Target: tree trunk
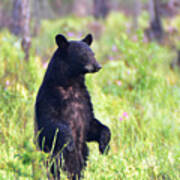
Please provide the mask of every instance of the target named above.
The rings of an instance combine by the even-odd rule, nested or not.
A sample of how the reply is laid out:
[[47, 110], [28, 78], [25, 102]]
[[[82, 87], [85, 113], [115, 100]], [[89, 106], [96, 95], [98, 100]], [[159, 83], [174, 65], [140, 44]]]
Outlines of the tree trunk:
[[21, 21], [22, 17], [21, 19], [22, 15], [22, 3], [21, 1], [23, 0], [14, 0], [13, 3], [12, 18], [12, 26], [11, 30], [13, 34], [18, 35], [22, 34], [22, 28]]
[[41, 9], [39, 0], [33, 0], [32, 10], [33, 8], [32, 17], [34, 22], [33, 31], [33, 36], [37, 36], [39, 33], [40, 27], [41, 13], [40, 15], [41, 10], [39, 9]]
[[74, 0], [74, 4], [73, 11], [75, 15], [80, 16], [85, 16], [89, 13], [88, 12], [87, 0]]
[[108, 0], [94, 0], [94, 13], [93, 13], [95, 18], [105, 18], [108, 14], [110, 10], [110, 6], [109, 5]]
[[52, 4], [53, 10], [57, 13], [55, 14], [61, 15], [62, 11], [62, 0], [56, 0], [52, 2]]
[[134, 6], [133, 11], [133, 29], [135, 29], [135, 31], [138, 27], [138, 17], [140, 13], [141, 9], [141, 4], [140, 0], [133, 0], [133, 8]]
[[159, 0], [149, 0], [149, 5], [150, 21], [150, 26], [146, 31], [146, 33], [149, 39], [152, 40], [154, 39], [158, 41], [159, 42], [161, 42], [163, 37], [163, 31], [160, 15], [159, 11], [159, 7], [160, 3]]
[[12, 20], [13, 18], [12, 25], [12, 29], [11, 29], [14, 34], [21, 37], [22, 39], [22, 47], [25, 53], [25, 59], [28, 60], [29, 56], [29, 50], [31, 45], [30, 30], [30, 0], [14, 0], [13, 5]]
[[22, 27], [23, 34], [22, 47], [24, 51], [26, 56], [25, 57], [26, 60], [30, 59], [29, 58], [29, 52], [31, 44], [30, 31], [30, 1], [28, 0], [23, 0], [22, 3], [23, 1], [22, 6], [22, 21], [23, 29]]

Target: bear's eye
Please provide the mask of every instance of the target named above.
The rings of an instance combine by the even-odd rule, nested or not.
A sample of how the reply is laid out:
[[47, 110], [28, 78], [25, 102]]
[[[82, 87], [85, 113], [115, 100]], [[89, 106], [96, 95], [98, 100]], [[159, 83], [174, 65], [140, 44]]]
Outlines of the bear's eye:
[[81, 54], [80, 56], [80, 60], [83, 61], [85, 61], [88, 57], [88, 55], [86, 54]]

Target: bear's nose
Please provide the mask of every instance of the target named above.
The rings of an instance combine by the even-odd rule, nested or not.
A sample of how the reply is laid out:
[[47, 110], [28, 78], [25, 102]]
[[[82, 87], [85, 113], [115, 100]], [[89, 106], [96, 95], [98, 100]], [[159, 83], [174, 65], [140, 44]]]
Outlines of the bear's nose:
[[95, 66], [95, 70], [96, 72], [100, 70], [102, 67], [102, 66], [98, 64]]

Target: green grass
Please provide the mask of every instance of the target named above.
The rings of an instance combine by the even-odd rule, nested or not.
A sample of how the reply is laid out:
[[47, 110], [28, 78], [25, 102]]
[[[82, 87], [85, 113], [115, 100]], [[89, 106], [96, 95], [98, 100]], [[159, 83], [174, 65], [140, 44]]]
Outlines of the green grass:
[[[92, 98], [95, 114], [98, 119], [110, 127], [112, 132], [111, 147], [108, 155], [101, 155], [98, 151], [98, 145], [95, 143], [89, 143], [90, 153], [88, 165], [84, 173], [86, 180], [149, 180], [154, 179], [161, 180], [176, 180], [180, 179], [180, 97], [180, 74], [178, 69], [172, 71], [169, 67], [170, 62], [174, 57], [174, 53], [168, 47], [164, 47], [154, 43], [145, 43], [143, 40], [143, 31], [141, 27], [137, 32], [128, 33], [124, 25], [131, 22], [121, 14], [111, 14], [107, 20], [98, 22], [103, 27], [105, 27], [100, 38], [95, 41], [93, 47], [98, 60], [104, 67], [99, 73], [87, 75], [86, 82]], [[24, 54], [21, 49], [19, 40], [6, 31], [0, 32], [0, 98], [0, 180], [24, 180], [39, 179], [46, 179], [46, 170], [43, 164], [44, 160], [48, 155], [37, 150], [33, 142], [34, 134], [34, 103], [37, 92], [45, 71], [44, 64], [45, 60], [50, 58], [55, 47], [53, 41], [55, 33], [62, 33], [73, 32], [76, 40], [78, 33], [88, 33], [88, 24], [94, 22], [92, 18], [84, 19], [81, 24], [81, 19], [73, 17], [63, 19], [52, 22], [48, 21], [43, 23], [40, 36], [33, 39], [33, 45], [31, 55], [29, 62], [24, 62]], [[140, 23], [143, 28], [146, 16], [140, 18]], [[180, 24], [180, 18], [176, 18], [176, 25]], [[62, 179], [66, 179], [64, 173]]]

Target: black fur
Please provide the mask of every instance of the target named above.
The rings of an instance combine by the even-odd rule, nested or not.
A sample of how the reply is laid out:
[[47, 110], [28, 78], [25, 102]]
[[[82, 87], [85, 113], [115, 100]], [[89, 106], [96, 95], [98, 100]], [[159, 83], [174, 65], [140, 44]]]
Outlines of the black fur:
[[[36, 99], [35, 109], [35, 113], [36, 135], [40, 149], [46, 152], [52, 152], [52, 160], [54, 156], [56, 159], [51, 168], [51, 172], [56, 179], [60, 179], [60, 170], [59, 168], [55, 170], [54, 166], [59, 167], [57, 160], [63, 155], [64, 162], [62, 167], [68, 174], [69, 179], [77, 180], [81, 178], [81, 172], [86, 165], [86, 163], [88, 156], [88, 148], [86, 142], [95, 141], [99, 143], [99, 149], [101, 153], [104, 153], [106, 147], [107, 147], [110, 140], [110, 132], [109, 128], [99, 122], [94, 116], [93, 109], [90, 97], [85, 85], [85, 74], [96, 72], [101, 68], [97, 62], [92, 51], [89, 46], [92, 42], [92, 35], [88, 35], [81, 41], [69, 41], [62, 35], [56, 35], [56, 42], [58, 47], [51, 60]], [[53, 142], [55, 142], [53, 152], [52, 149]], [[56, 135], [56, 139], [54, 140], [55, 135]]]

